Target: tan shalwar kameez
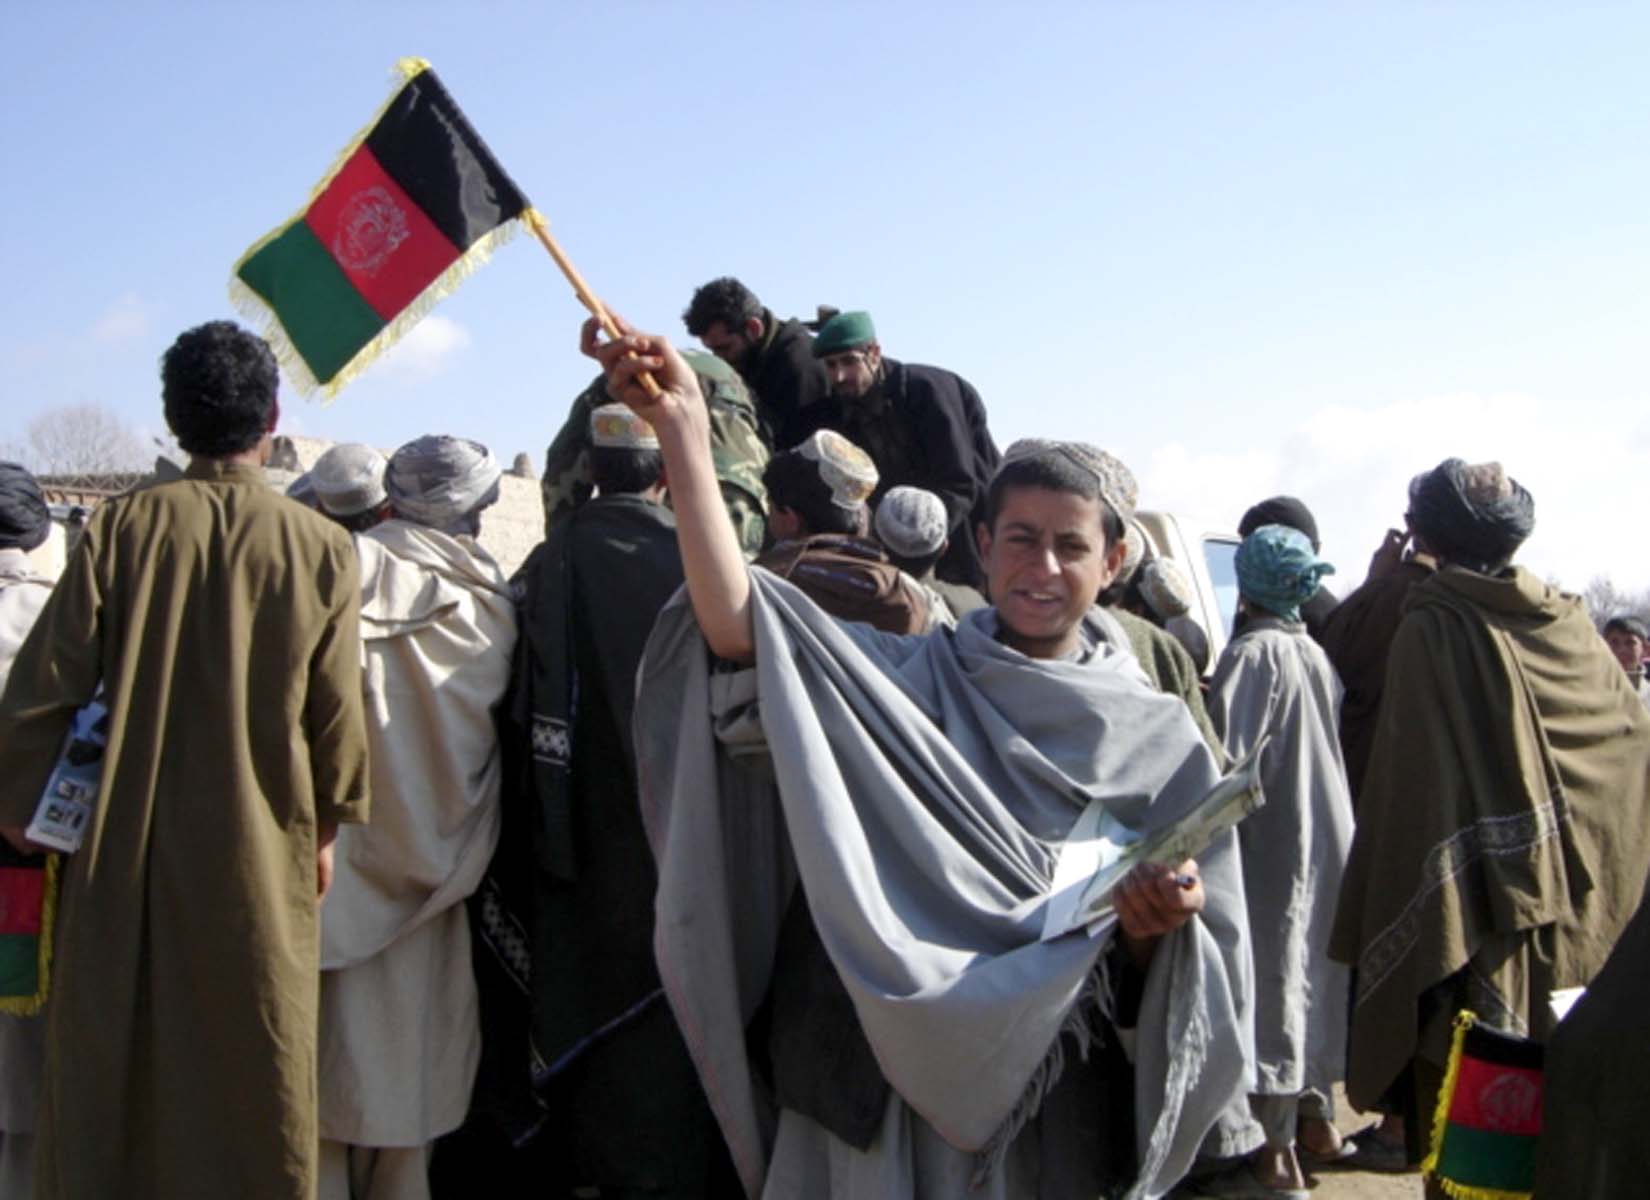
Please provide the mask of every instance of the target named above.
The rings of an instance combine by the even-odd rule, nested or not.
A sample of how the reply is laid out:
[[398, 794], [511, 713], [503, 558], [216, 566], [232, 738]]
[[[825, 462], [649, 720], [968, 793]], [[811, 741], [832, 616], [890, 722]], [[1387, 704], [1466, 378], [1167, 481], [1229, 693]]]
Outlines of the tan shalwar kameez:
[[361, 535], [362, 631], [375, 815], [371, 825], [340, 831], [334, 886], [323, 907], [320, 1048], [322, 1167], [321, 1196], [361, 1200], [418, 1200], [429, 1195], [426, 1173], [429, 1143], [460, 1125], [465, 1118], [480, 1054], [479, 1006], [464, 899], [477, 887], [499, 839], [501, 767], [493, 711], [509, 683], [517, 621], [509, 586], [499, 567], [474, 540], [393, 519]]
[[184, 478], [109, 501], [97, 510], [14, 666], [0, 708], [0, 825], [28, 823], [74, 711], [103, 683], [112, 719], [101, 790], [84, 844], [64, 873], [36, 1150], [37, 1197], [224, 1197], [308, 1200], [314, 1193], [317, 1145], [315, 1060], [318, 983], [317, 826], [365, 819], [368, 782], [360, 680], [356, 557], [347, 533], [269, 489], [256, 466], [197, 460]]

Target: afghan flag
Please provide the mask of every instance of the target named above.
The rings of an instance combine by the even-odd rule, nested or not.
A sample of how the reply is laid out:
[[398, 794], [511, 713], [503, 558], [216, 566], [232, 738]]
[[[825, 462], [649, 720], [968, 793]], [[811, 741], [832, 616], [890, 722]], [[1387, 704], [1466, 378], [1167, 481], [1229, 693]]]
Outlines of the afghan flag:
[[0, 1013], [21, 1017], [36, 1014], [45, 1002], [52, 949], [52, 934], [58, 878], [58, 856], [54, 854], [24, 856], [0, 839]]
[[240, 308], [265, 325], [265, 334], [294, 383], [305, 393], [320, 388], [331, 397], [414, 325], [516, 230], [516, 221], [532, 210], [424, 59], [403, 59], [396, 65], [401, 84], [368, 127], [342, 151], [301, 212], [254, 244], [234, 267], [230, 293]]
[[1542, 1121], [1544, 1047], [1540, 1043], [1482, 1027], [1474, 1013], [1463, 1011], [1457, 1015], [1451, 1050], [1434, 1122], [1432, 1150], [1422, 1165], [1423, 1174], [1435, 1178], [1446, 1193], [1461, 1200], [1529, 1200], [1533, 1186], [1537, 1145]]

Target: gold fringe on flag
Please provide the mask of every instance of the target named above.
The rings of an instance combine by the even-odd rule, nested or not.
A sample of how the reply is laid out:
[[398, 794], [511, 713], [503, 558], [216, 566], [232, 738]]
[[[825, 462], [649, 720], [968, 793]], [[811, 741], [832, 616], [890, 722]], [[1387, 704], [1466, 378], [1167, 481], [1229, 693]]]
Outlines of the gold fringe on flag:
[[1531, 1200], [1531, 1193], [1526, 1191], [1517, 1192], [1462, 1184], [1436, 1174], [1454, 1093], [1457, 1086], [1465, 1035], [1480, 1019], [1471, 1010], [1460, 1010], [1454, 1019], [1452, 1039], [1445, 1073], [1433, 1119], [1429, 1151], [1420, 1168], [1424, 1178], [1432, 1179], [1452, 1200]]
[[25, 1017], [37, 1015], [45, 1005], [49, 992], [50, 968], [53, 956], [55, 920], [58, 894], [61, 855], [50, 853], [46, 857], [40, 930], [37, 940], [37, 988], [33, 996], [12, 996], [0, 997], [0, 1014]]
[[307, 363], [298, 352], [267, 302], [239, 279], [239, 261], [230, 282], [230, 297], [236, 308], [250, 319], [263, 322], [262, 335], [269, 343], [278, 363], [298, 390], [307, 395], [320, 390], [325, 402], [330, 402], [340, 390], [372, 365], [382, 354], [489, 260], [496, 248], [514, 239], [531, 208], [519, 216], [499, 225], [480, 238], [433, 281], [324, 385], [316, 380]]
[[318, 381], [282, 327], [272, 307], [240, 279], [240, 271], [246, 262], [304, 217], [365, 140], [406, 85], [431, 66], [428, 60], [409, 56], [396, 61], [391, 92], [368, 121], [339, 152], [295, 214], [254, 243], [232, 266], [229, 290], [232, 303], [247, 319], [256, 323], [293, 385], [306, 396], [319, 390], [326, 402], [332, 399], [490, 258], [495, 249], [513, 238], [528, 215], [543, 220], [532, 208], [488, 232], [448, 267], [326, 383]]

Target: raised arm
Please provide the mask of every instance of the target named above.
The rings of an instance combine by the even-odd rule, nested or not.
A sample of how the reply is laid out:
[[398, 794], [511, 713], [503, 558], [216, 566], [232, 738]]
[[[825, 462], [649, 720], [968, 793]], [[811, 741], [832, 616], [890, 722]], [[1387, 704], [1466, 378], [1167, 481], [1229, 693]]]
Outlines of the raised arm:
[[[695, 374], [665, 338], [635, 332], [625, 321], [614, 316], [623, 336], [615, 341], [603, 341], [595, 318], [586, 321], [581, 332], [581, 351], [600, 362], [607, 375], [609, 395], [625, 403], [652, 425], [660, 441], [670, 498], [677, 518], [679, 544], [687, 586], [697, 621], [712, 651], [722, 658], [749, 663], [754, 657], [749, 578], [736, 534], [725, 509], [711, 454], [709, 417]], [[644, 371], [652, 373], [663, 394], [652, 400], [636, 378]]]

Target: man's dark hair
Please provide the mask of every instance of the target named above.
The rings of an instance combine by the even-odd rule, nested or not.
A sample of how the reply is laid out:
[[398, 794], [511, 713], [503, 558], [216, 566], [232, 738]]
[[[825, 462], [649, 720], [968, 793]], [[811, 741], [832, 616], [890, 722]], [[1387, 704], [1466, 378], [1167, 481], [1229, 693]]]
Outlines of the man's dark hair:
[[763, 482], [768, 493], [770, 509], [789, 508], [799, 514], [808, 534], [862, 534], [867, 511], [863, 505], [851, 511], [832, 502], [830, 488], [821, 477], [818, 464], [795, 448], [777, 453], [770, 459], [763, 472]]
[[1260, 527], [1273, 524], [1286, 526], [1303, 534], [1308, 538], [1315, 554], [1321, 547], [1317, 524], [1313, 515], [1304, 503], [1295, 497], [1278, 495], [1259, 502], [1246, 511], [1238, 526], [1239, 537], [1247, 537]]
[[683, 319], [689, 334], [695, 337], [703, 335], [712, 324], [721, 323], [731, 331], [740, 330], [747, 319], [762, 317], [763, 307], [757, 297], [738, 279], [731, 277], [719, 277], [699, 287], [694, 293], [688, 307], [683, 313]]
[[890, 562], [915, 578], [921, 578], [935, 565], [946, 547], [946, 543], [942, 542], [940, 548], [935, 549], [932, 553], [918, 557], [906, 557], [898, 555], [884, 543], [879, 540]]
[[1050, 453], [1016, 460], [1001, 467], [993, 478], [987, 492], [986, 527], [994, 534], [1003, 496], [1008, 489], [1033, 487], [1074, 494], [1084, 498], [1101, 500], [1101, 523], [1107, 550], [1120, 543], [1125, 535], [1121, 518], [1101, 496], [1099, 480], [1063, 455]]
[[212, 321], [183, 332], [166, 352], [161, 363], [164, 415], [181, 448], [192, 455], [221, 458], [247, 451], [269, 430], [278, 390], [278, 371], [275, 358], [265, 340], [227, 321]]
[[1650, 642], [1650, 632], [1644, 620], [1633, 614], [1619, 614], [1610, 618], [1604, 625], [1603, 633], [1607, 635], [1611, 633], [1622, 633]]
[[345, 515], [339, 515], [329, 512], [323, 507], [318, 510], [324, 516], [351, 533], [363, 532], [377, 526], [390, 517], [392, 511], [387, 501], [361, 512]]
[[659, 450], [599, 446], [591, 448], [589, 461], [593, 481], [602, 495], [635, 494], [643, 492], [660, 483], [663, 473], [663, 456]]

